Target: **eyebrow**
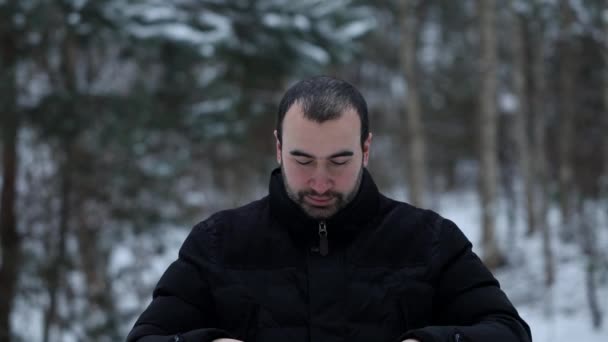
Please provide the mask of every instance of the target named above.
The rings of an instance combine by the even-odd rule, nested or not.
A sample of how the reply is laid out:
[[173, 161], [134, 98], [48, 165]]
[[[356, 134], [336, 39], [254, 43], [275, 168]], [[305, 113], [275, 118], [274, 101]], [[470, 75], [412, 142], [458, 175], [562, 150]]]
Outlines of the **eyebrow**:
[[[329, 159], [337, 158], [342, 157], [349, 157], [354, 155], [354, 151], [344, 150], [330, 155], [328, 158]], [[304, 157], [313, 159], [316, 158], [312, 155], [308, 153], [295, 149], [297, 150], [292, 150], [290, 151], [290, 155], [298, 157]]]

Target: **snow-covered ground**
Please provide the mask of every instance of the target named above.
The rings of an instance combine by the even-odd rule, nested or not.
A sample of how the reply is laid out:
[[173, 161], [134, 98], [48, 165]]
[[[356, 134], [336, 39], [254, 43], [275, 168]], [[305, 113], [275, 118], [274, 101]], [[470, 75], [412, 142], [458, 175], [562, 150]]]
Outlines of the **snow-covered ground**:
[[[530, 325], [534, 342], [574, 341], [589, 342], [608, 342], [608, 322], [604, 319], [603, 329], [595, 330], [592, 325], [585, 284], [585, 272], [587, 263], [577, 242], [565, 244], [560, 241], [556, 231], [559, 226], [559, 216], [557, 212], [549, 212], [549, 220], [552, 231], [552, 243], [556, 259], [556, 278], [554, 286], [550, 290], [543, 287], [543, 270], [542, 241], [539, 233], [529, 238], [525, 237], [522, 215], [518, 215], [514, 229], [510, 229], [505, 210], [499, 210], [497, 221], [498, 237], [513, 266], [504, 270], [499, 270], [495, 274], [504, 290], [514, 303], [520, 314]], [[476, 253], [482, 255], [478, 247], [480, 238], [480, 213], [478, 197], [474, 191], [466, 191], [440, 195], [438, 212], [456, 223], [472, 241]], [[599, 210], [595, 213], [597, 217], [597, 246], [599, 251], [608, 250], [608, 220], [604, 211]], [[608, 312], [608, 283], [606, 270], [602, 270], [604, 276], [599, 278], [602, 282], [599, 286], [598, 298], [605, 317]], [[508, 233], [515, 231], [515, 245], [508, 247]]]

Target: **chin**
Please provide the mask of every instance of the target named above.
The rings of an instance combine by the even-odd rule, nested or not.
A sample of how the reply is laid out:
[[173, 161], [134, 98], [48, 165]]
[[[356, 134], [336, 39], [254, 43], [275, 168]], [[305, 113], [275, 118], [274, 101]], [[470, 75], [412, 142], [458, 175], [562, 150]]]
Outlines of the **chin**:
[[336, 211], [335, 208], [330, 208], [322, 209], [314, 207], [306, 207], [305, 211], [311, 218], [320, 220], [324, 220], [329, 218], [334, 215]]

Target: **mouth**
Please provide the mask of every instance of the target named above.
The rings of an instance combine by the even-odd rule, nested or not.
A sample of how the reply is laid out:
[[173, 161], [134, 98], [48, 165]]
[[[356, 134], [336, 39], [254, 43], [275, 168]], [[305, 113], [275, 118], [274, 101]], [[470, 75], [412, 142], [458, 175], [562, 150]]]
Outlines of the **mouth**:
[[320, 196], [313, 196], [309, 195], [305, 197], [308, 203], [314, 206], [318, 206], [320, 207], [329, 205], [332, 201], [334, 197]]

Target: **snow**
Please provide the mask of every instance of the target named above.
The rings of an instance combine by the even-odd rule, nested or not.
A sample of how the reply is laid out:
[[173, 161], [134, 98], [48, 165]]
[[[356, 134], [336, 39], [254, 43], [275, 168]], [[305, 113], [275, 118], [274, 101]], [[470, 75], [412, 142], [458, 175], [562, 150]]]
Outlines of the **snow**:
[[407, 85], [403, 77], [392, 77], [389, 81], [391, 95], [395, 98], [400, 98], [403, 96], [407, 96]]
[[[499, 242], [513, 266], [494, 272], [502, 288], [518, 310], [523, 319], [530, 325], [534, 342], [572, 341], [599, 342], [608, 341], [608, 331], [606, 318], [602, 329], [594, 330], [589, 312], [585, 282], [586, 259], [582, 256], [580, 246], [575, 243], [563, 243], [557, 236], [559, 224], [559, 213], [555, 207], [550, 211], [548, 216], [552, 237], [551, 241], [556, 259], [556, 280], [552, 288], [546, 289], [543, 285], [543, 273], [542, 240], [539, 233], [529, 238], [525, 238], [523, 214], [518, 215], [515, 224], [515, 246], [509, 248], [508, 243], [510, 230], [504, 200], [500, 200], [496, 225]], [[439, 195], [437, 206], [433, 210], [456, 223], [472, 243], [474, 252], [481, 256], [479, 245], [481, 237], [479, 223], [481, 212], [477, 193], [469, 189], [462, 189]], [[598, 278], [600, 307], [605, 314], [608, 309], [608, 282], [605, 275]], [[608, 245], [608, 229], [598, 229], [597, 245], [599, 251], [604, 251]], [[608, 227], [608, 215], [602, 212], [601, 206], [597, 206], [595, 211], [599, 223], [596, 227]], [[389, 192], [396, 199], [405, 201], [408, 194], [401, 189], [394, 189]]]
[[83, 8], [89, 0], [71, 0], [69, 2], [73, 8], [79, 10]]
[[519, 99], [514, 94], [507, 92], [501, 92], [499, 96], [498, 101], [499, 107], [502, 112], [508, 114], [513, 114], [519, 107]]
[[313, 60], [320, 64], [325, 64], [329, 62], [330, 58], [329, 54], [321, 47], [305, 41], [301, 40], [298, 41], [294, 40], [291, 43], [295, 49], [296, 49], [301, 53], [309, 57]]
[[[496, 271], [495, 276], [524, 319], [530, 325], [534, 342], [565, 341], [604, 342], [608, 340], [608, 329], [594, 330], [592, 326], [587, 301], [585, 282], [586, 259], [581, 255], [580, 246], [575, 243], [563, 243], [557, 236], [557, 228], [559, 224], [559, 213], [553, 209], [549, 214], [549, 223], [552, 230], [552, 243], [557, 262], [555, 283], [551, 289], [546, 289], [543, 285], [543, 272], [542, 241], [539, 233], [527, 239], [523, 230], [523, 215], [519, 215], [514, 229], [516, 245], [509, 250], [507, 244], [509, 230], [504, 201], [499, 201], [499, 213], [496, 224], [500, 243], [514, 267]], [[477, 193], [470, 190], [454, 192], [440, 196], [439, 207], [435, 209], [443, 216], [455, 222], [474, 245], [473, 250], [480, 255], [479, 245], [480, 237], [479, 219], [481, 215]], [[605, 312], [608, 307], [608, 285], [605, 279], [599, 286], [600, 307]], [[598, 250], [605, 250], [608, 243], [608, 231], [599, 229], [598, 234]], [[597, 226], [606, 227], [606, 217], [602, 215], [598, 206], [598, 215], [603, 224]]]
[[368, 32], [376, 26], [376, 22], [371, 17], [370, 19], [357, 21], [351, 23], [341, 28], [338, 32], [338, 36], [342, 37], [344, 40], [357, 38], [364, 34]]
[[75, 25], [79, 23], [81, 18], [79, 13], [75, 12], [73, 12], [69, 14], [67, 18], [67, 22], [71, 25]]
[[178, 12], [174, 7], [158, 5], [154, 7], [146, 7], [144, 11], [140, 14], [144, 20], [150, 22], [154, 21], [171, 20], [180, 18], [185, 19], [183, 14]]
[[419, 48], [418, 54], [420, 62], [426, 70], [431, 71], [437, 67], [441, 55], [444, 54], [444, 48], [441, 42], [441, 28], [438, 24], [431, 22], [423, 24], [421, 38], [423, 44], [420, 50]]
[[110, 257], [109, 266], [110, 274], [116, 275], [121, 269], [129, 266], [135, 264], [136, 259], [131, 248], [123, 245], [121, 245], [114, 247], [112, 253]]
[[234, 105], [234, 99], [230, 98], [219, 98], [221, 99], [209, 100], [203, 101], [193, 105], [191, 111], [195, 116], [199, 116], [209, 114], [220, 113], [228, 110], [232, 106]]
[[217, 41], [228, 38], [232, 33], [232, 25], [230, 19], [222, 15], [211, 12], [203, 12], [198, 17], [199, 22], [206, 25], [210, 25], [215, 27], [214, 35], [213, 38]]
[[310, 29], [311, 25], [310, 21], [306, 16], [299, 14], [294, 17], [294, 26], [302, 31], [306, 31]]
[[26, 18], [22, 13], [18, 13], [13, 16], [13, 21], [16, 27], [21, 28], [24, 26], [26, 19]]
[[263, 15], [262, 21], [266, 27], [278, 29], [292, 27], [294, 27], [301, 31], [307, 31], [311, 28], [311, 24], [309, 19], [305, 15], [299, 14], [293, 16], [279, 13], [272, 12], [268, 12]]
[[557, 315], [550, 318], [546, 318], [542, 311], [537, 308], [526, 306], [520, 307], [520, 314], [528, 323], [531, 327], [533, 339], [534, 342], [574, 341], [589, 342], [604, 342], [608, 340], [608, 332], [605, 328], [599, 331], [593, 330], [589, 322], [591, 319], [586, 315], [582, 313], [578, 313], [573, 315]]
[[[137, 37], [142, 38], [149, 38], [160, 37], [176, 41], [188, 43], [196, 45], [215, 44], [228, 39], [232, 36], [232, 28], [230, 18], [210, 11], [202, 11], [199, 13], [191, 13], [186, 10], [159, 2], [150, 2], [136, 5], [132, 4], [121, 9], [128, 18], [131, 18], [127, 30]], [[200, 29], [190, 23], [193, 19], [199, 25], [211, 28], [204, 30]], [[208, 48], [204, 49], [200, 48], [203, 55], [209, 55], [214, 52]]]
[[[41, 303], [35, 303], [30, 300], [26, 301], [19, 297], [15, 303], [15, 310], [11, 317], [11, 323], [14, 331], [22, 332], [22, 337], [30, 341], [43, 341], [42, 332], [42, 327], [44, 319], [43, 311], [38, 308], [42, 306]], [[47, 306], [46, 302], [43, 306]]]
[[263, 15], [262, 21], [266, 26], [274, 28], [281, 27], [285, 26], [286, 20], [283, 16], [282, 16], [276, 13], [267, 13]]
[[518, 0], [513, 2], [513, 6], [512, 6], [515, 11], [520, 14], [526, 13], [530, 11], [530, 3], [531, 2], [527, 1]]
[[[129, 27], [129, 31], [140, 38], [144, 38], [163, 37], [168, 39], [182, 42], [195, 44], [216, 43], [228, 37], [230, 30], [222, 25], [215, 26], [215, 30], [205, 31], [205, 32], [195, 29], [191, 26], [186, 24], [175, 22], [177, 23], [170, 23], [150, 25], [132, 24]], [[209, 18], [216, 18], [209, 15]], [[217, 23], [221, 22], [219, 19]], [[211, 21], [208, 22], [212, 25]]]
[[583, 1], [579, 0], [569, 0], [570, 7], [574, 10], [576, 17], [576, 29], [579, 31], [576, 33], [581, 33], [585, 31], [592, 24], [593, 20], [591, 13], [588, 9], [589, 5], [586, 5]]
[[318, 18], [324, 17], [332, 13], [337, 11], [342, 8], [347, 8], [351, 1], [349, 0], [336, 0], [332, 1], [316, 1], [317, 3], [313, 8], [311, 12], [312, 16]]

